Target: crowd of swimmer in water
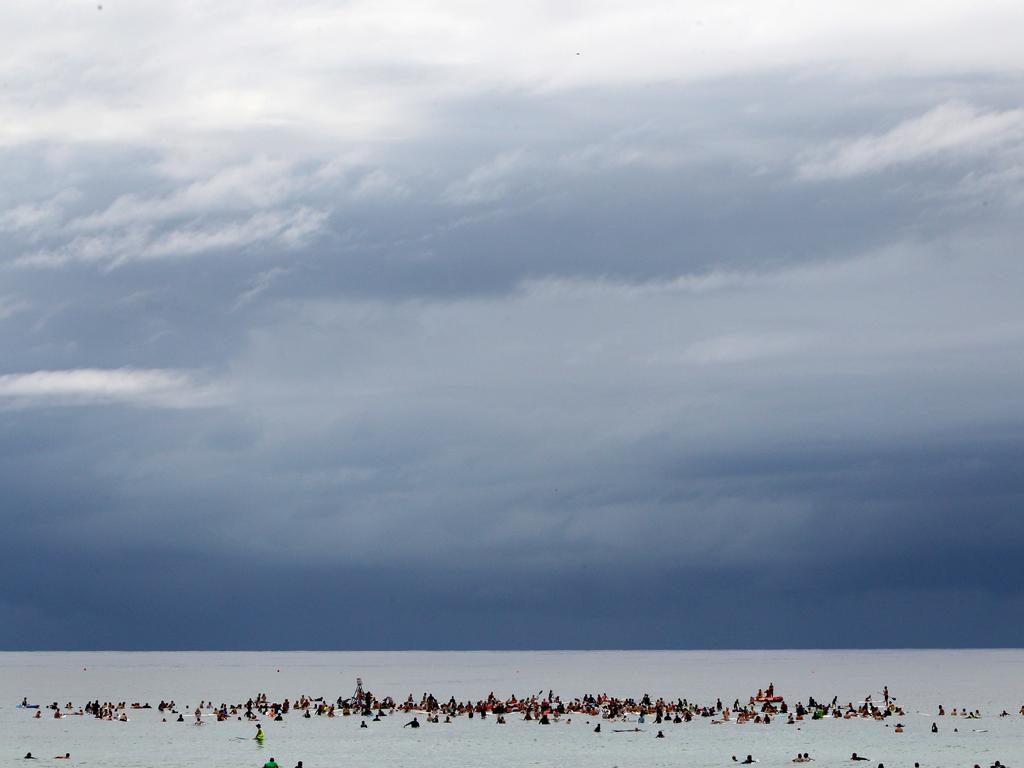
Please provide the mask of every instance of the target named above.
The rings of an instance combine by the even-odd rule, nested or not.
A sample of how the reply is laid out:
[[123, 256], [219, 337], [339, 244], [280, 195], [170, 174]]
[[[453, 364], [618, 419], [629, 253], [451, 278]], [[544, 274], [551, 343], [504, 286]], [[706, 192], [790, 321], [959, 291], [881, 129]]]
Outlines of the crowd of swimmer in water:
[[[701, 705], [681, 697], [673, 701], [644, 694], [640, 699], [588, 694], [566, 702], [552, 690], [521, 698], [499, 699], [492, 691], [485, 700], [458, 702], [453, 695], [446, 703], [425, 692], [417, 702], [411, 693], [401, 704], [389, 696], [381, 698], [362, 689], [361, 680], [353, 697], [339, 697], [334, 702], [301, 694], [294, 702], [287, 698], [273, 703], [264, 692], [242, 703], [215, 705], [204, 700], [190, 713], [196, 726], [204, 725], [211, 717], [217, 721], [244, 720], [255, 723], [255, 740], [262, 745], [267, 737], [260, 719], [281, 722], [291, 713], [301, 712], [300, 718], [360, 716], [360, 728], [368, 728], [367, 721], [378, 722], [392, 714], [415, 715], [401, 727], [421, 728], [420, 715], [430, 724], [451, 723], [454, 717], [492, 719], [501, 726], [512, 716], [541, 725], [572, 722], [572, 716], [597, 718], [593, 732], [602, 734], [602, 725], [631, 724], [630, 728], [607, 728], [615, 733], [638, 733], [644, 724], [685, 723], [697, 718], [709, 719], [713, 726], [730, 722], [768, 725], [779, 720], [791, 725], [806, 720], [862, 718], [883, 721], [896, 717], [895, 732], [904, 733], [905, 727], [898, 719], [906, 714], [890, 695], [887, 685], [876, 703], [869, 694], [857, 707], [851, 702], [841, 706], [836, 696], [828, 703], [818, 702], [812, 697], [791, 707], [776, 693], [773, 683], [742, 704], [737, 698], [729, 707], [718, 698], [714, 704]], [[100, 720], [128, 722], [128, 710], [154, 710], [148, 703], [102, 702], [97, 699], [77, 709], [69, 702], [62, 708], [56, 701], [46, 707], [55, 719], [71, 716], [90, 716]], [[169, 714], [177, 722], [188, 722], [174, 701], [161, 701], [156, 708], [165, 723]], [[948, 715], [973, 720], [983, 717], [979, 709], [955, 708]], [[802, 763], [814, 760], [808, 753], [798, 753], [791, 762]], [[43, 718], [41, 709], [24, 699], [21, 708], [36, 708], [35, 718]], [[742, 761], [733, 756], [731, 761], [747, 765], [757, 762], [750, 754]], [[870, 759], [853, 752], [850, 761], [866, 761]], [[948, 716], [943, 705], [938, 706], [937, 717]], [[990, 768], [1008, 768], [997, 759]], [[932, 733], [940, 732], [936, 721], [929, 727]], [[279, 768], [272, 757], [265, 766]], [[665, 738], [664, 730], [658, 730], [654, 738]], [[1011, 715], [1004, 709], [999, 717]], [[1024, 718], [1024, 704], [1018, 712]], [[71, 758], [68, 753], [58, 759]], [[34, 759], [30, 752], [25, 759]]]

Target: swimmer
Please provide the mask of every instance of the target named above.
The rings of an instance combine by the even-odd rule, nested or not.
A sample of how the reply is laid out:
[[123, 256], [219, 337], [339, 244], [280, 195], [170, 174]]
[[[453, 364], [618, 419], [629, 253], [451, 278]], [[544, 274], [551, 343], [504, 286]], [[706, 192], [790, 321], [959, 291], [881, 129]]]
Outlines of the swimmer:
[[933, 722], [932, 726], [931, 727], [931, 732], [934, 733], [938, 733], [938, 729], [937, 724]]
[[403, 728], [407, 727], [418, 728], [420, 727], [420, 723], [418, 721], [417, 717], [414, 716], [413, 720], [408, 722], [402, 726]]
[[265, 738], [265, 734], [261, 726], [262, 725], [257, 725], [256, 733], [253, 739], [259, 742], [263, 742]]
[[867, 761], [870, 759], [862, 756], [860, 756], [855, 752], [851, 755], [850, 761]]
[[746, 758], [741, 764], [752, 764], [756, 762], [752, 757], [752, 755], [748, 754]]
[[264, 764], [263, 768], [279, 768], [278, 764], [273, 756]]
[[599, 722], [593, 731], [595, 733], [601, 733], [601, 725]]
[[366, 724], [365, 720], [362, 720], [360, 726], [361, 729], [368, 728], [367, 724]]
[[70, 753], [66, 753], [65, 755], [61, 756], [56, 756], [52, 759], [70, 759]]
[[658, 731], [658, 732], [655, 738], [665, 738], [663, 731]]
[[31, 752], [28, 752], [23, 759], [38, 759], [34, 757]]

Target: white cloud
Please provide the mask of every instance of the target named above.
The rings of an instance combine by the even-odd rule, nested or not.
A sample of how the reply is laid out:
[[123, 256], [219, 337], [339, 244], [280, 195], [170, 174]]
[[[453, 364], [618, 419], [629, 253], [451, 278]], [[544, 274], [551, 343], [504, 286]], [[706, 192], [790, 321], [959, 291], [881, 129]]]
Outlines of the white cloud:
[[768, 334], [753, 332], [742, 334], [728, 334], [698, 341], [690, 345], [683, 353], [683, 358], [701, 365], [751, 362], [781, 357], [797, 352], [808, 342], [807, 335], [802, 333], [790, 333]]
[[471, 205], [495, 202], [504, 197], [509, 191], [516, 177], [528, 164], [528, 159], [522, 151], [509, 151], [498, 155], [486, 163], [475, 168], [463, 177], [448, 185], [443, 194], [443, 200], [458, 205]]
[[24, 203], [0, 212], [0, 232], [13, 232], [35, 227], [53, 218], [54, 210], [51, 205], [45, 204]]
[[957, 102], [946, 102], [918, 117], [904, 121], [887, 132], [835, 142], [804, 157], [798, 168], [798, 175], [805, 179], [839, 179], [883, 171], [893, 167], [943, 157], [974, 156], [977, 152], [1024, 139], [1024, 108], [1001, 111], [983, 111], [971, 105]]
[[261, 272], [252, 280], [249, 288], [239, 295], [232, 307], [230, 311], [235, 311], [250, 303], [268, 290], [276, 279], [290, 273], [289, 269], [279, 267], [275, 267], [268, 270]]
[[259, 156], [246, 163], [217, 170], [210, 176], [192, 181], [167, 196], [159, 197], [142, 197], [135, 194], [121, 195], [103, 211], [78, 218], [70, 223], [70, 229], [92, 230], [147, 223], [219, 211], [267, 209], [278, 205], [313, 185], [311, 179], [298, 174], [290, 163]]
[[600, 141], [588, 143], [584, 146], [562, 154], [555, 163], [568, 171], [582, 172], [631, 166], [639, 166], [660, 169], [672, 168], [680, 165], [684, 159], [677, 148], [666, 149], [658, 146], [659, 137], [656, 131], [643, 127], [619, 131]]
[[[219, 136], [224, 144], [241, 141], [261, 142], [270, 133], [310, 136], [331, 142], [389, 141], [435, 129], [429, 118], [439, 101], [504, 90], [561, 89], [669, 81], [688, 82], [783, 68], [820, 68], [825, 65], [888, 76], [896, 70], [913, 74], [1020, 71], [1024, 63], [1018, 32], [1024, 20], [1021, 4], [996, 0], [899, 0], [847, 3], [723, 0], [651, 0], [640, 7], [626, 0], [554, 4], [532, 0], [503, 4], [437, 0], [362, 0], [330, 4], [308, 0], [284, 3], [264, 0], [162, 3], [142, 0], [98, 10], [85, 2], [56, 12], [46, 3], [19, 3], [8, 9], [0, 36], [7, 86], [0, 110], [0, 144], [111, 141], [179, 145], [198, 135]], [[239, 138], [239, 128], [258, 128], [263, 137]]]
[[79, 197], [77, 191], [68, 189], [47, 200], [39, 202], [24, 202], [0, 212], [0, 232], [11, 232], [23, 234], [27, 232], [30, 237], [39, 236], [41, 228], [53, 226], [62, 218], [65, 206]]
[[4, 295], [0, 295], [0, 320], [4, 320], [31, 308], [31, 303], [25, 300], [14, 296]]
[[0, 375], [0, 407], [15, 408], [123, 403], [141, 406], [168, 408], [210, 407], [221, 402], [222, 393], [216, 385], [198, 382], [194, 374], [185, 371], [162, 369], [84, 369], [48, 370]]
[[236, 218], [214, 224], [192, 223], [164, 230], [147, 227], [137, 227], [95, 235], [81, 235], [56, 248], [39, 250], [21, 255], [12, 262], [14, 266], [24, 268], [51, 268], [73, 263], [86, 263], [114, 267], [134, 262], [159, 259], [186, 258], [209, 252], [222, 251], [260, 245], [276, 245], [287, 248], [299, 247], [322, 230], [328, 217], [328, 212], [302, 206], [286, 210], [261, 211], [244, 218]]
[[396, 176], [380, 169], [375, 169], [358, 180], [351, 190], [351, 195], [355, 200], [376, 201], [396, 200], [406, 198], [410, 192], [409, 188]]
[[144, 259], [187, 256], [210, 251], [242, 247], [263, 242], [274, 242], [291, 247], [297, 246], [321, 229], [327, 217], [326, 212], [304, 207], [300, 207], [287, 211], [258, 212], [246, 219], [215, 226], [197, 226], [177, 229], [152, 239], [143, 250], [140, 257]]

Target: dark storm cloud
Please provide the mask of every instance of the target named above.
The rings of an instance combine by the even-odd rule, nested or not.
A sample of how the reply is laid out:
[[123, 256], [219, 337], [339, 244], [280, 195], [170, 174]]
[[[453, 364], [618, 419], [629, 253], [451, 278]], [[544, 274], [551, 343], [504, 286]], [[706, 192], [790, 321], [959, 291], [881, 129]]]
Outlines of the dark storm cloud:
[[598, 29], [571, 14], [544, 22], [508, 8], [498, 34], [460, 36], [454, 23], [406, 40], [396, 27], [387, 57], [363, 45], [364, 10], [252, 7], [242, 41], [217, 37], [228, 18], [201, 8], [204, 25], [154, 5], [151, 18], [109, 14], [111, 29], [73, 19], [61, 58], [8, 30], [11, 73], [0, 132], [0, 478], [7, 586], [0, 596], [0, 647], [732, 647], [1021, 644], [1023, 637], [986, 631], [1019, 609], [1024, 387], [1020, 194], [1024, 149], [1018, 53], [997, 13], [978, 9], [974, 23], [990, 32], [985, 50], [946, 44], [960, 27], [941, 14], [889, 19], [929, 45], [895, 47], [847, 32], [842, 20], [794, 14], [790, 32], [805, 45], [751, 38], [739, 57], [710, 7], [642, 29], [649, 45], [622, 63], [614, 34], [565, 61], [558, 36], [520, 34], [533, 55], [509, 55], [508, 30]]

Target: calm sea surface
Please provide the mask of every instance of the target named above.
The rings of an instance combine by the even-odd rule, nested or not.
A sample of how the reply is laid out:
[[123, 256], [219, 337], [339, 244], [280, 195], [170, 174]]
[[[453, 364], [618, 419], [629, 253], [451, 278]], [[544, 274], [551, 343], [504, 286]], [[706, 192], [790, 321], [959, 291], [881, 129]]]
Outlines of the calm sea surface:
[[[885, 764], [886, 768], [990, 765], [997, 759], [1012, 768], [1024, 768], [1024, 650], [968, 651], [589, 652], [87, 653], [0, 653], [0, 765], [27, 765], [22, 756], [29, 751], [43, 759], [34, 765], [66, 764], [51, 757], [70, 751], [73, 766], [261, 767], [272, 755], [285, 768], [303, 760], [305, 768], [544, 766], [600, 768], [731, 766], [731, 756], [752, 754], [762, 766], [789, 766], [796, 752], [810, 752], [818, 767]], [[190, 713], [201, 700], [238, 704], [262, 691], [276, 701], [305, 695], [331, 700], [352, 695], [358, 675], [374, 693], [400, 700], [430, 691], [442, 700], [531, 695], [551, 688], [565, 700], [589, 693], [641, 697], [644, 693], [705, 703], [743, 701], [771, 680], [787, 700], [862, 701], [869, 694], [879, 700], [884, 684], [906, 711], [904, 734], [893, 732], [896, 717], [883, 722], [827, 719], [787, 726], [783, 717], [768, 725], [711, 724], [707, 718], [677, 725], [647, 723], [643, 733], [612, 733], [609, 723], [596, 735], [584, 716], [546, 727], [514, 717], [504, 727], [492, 718], [458, 718], [452, 725], [425, 725], [417, 731], [400, 727], [408, 718], [398, 714], [361, 731], [358, 716], [304, 719], [292, 712], [283, 723], [264, 721], [268, 739], [262, 747], [251, 740], [254, 725], [240, 720], [194, 727]], [[152, 703], [174, 699], [188, 722], [162, 722], [158, 711], [130, 711], [128, 724], [75, 716], [53, 721], [49, 709], [36, 721], [32, 711], [15, 708], [24, 696], [34, 703], [83, 704], [92, 699]], [[981, 720], [934, 716], [939, 706], [982, 710]], [[853, 751], [871, 758], [871, 763], [850, 763]], [[930, 733], [931, 722], [939, 722], [940, 733]], [[653, 738], [658, 728], [665, 730], [666, 739]]]

